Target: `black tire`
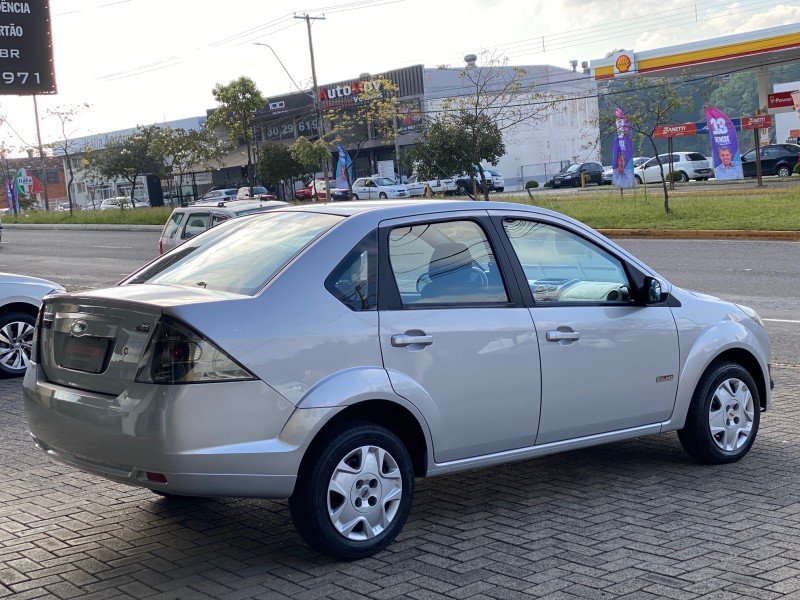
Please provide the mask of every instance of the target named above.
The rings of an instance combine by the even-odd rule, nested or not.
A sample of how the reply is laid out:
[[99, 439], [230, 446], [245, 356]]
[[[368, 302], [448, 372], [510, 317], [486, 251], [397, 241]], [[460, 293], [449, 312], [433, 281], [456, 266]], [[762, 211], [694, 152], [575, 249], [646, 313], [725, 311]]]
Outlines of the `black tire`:
[[467, 191], [466, 187], [462, 184], [459, 184], [457, 190], [457, 194], [460, 195], [467, 195]]
[[24, 375], [31, 357], [31, 347], [36, 319], [34, 315], [21, 312], [8, 312], [0, 316], [0, 378], [18, 377]]
[[359, 200], [359, 196], [358, 195], [354, 193], [353, 195], [352, 193], [352, 199], [355, 200]]
[[679, 182], [684, 183], [688, 182], [689, 181], [689, 177], [688, 176], [685, 172], [681, 171], [680, 173], [679, 171]]
[[778, 177], [790, 177], [792, 173], [791, 169], [786, 165], [781, 165], [776, 168], [776, 173]]
[[640, 185], [644, 182], [643, 181], [641, 177], [637, 175], [636, 174], [635, 179], [636, 183]]
[[[314, 442], [303, 462], [289, 506], [293, 522], [299, 534], [312, 548], [342, 560], [355, 560], [370, 556], [386, 548], [400, 532], [410, 513], [414, 488], [414, 474], [410, 456], [402, 442], [389, 429], [367, 422], [355, 422], [329, 432]], [[348, 523], [356, 522], [347, 535], [339, 531], [334, 524], [332, 515], [345, 516]], [[346, 497], [328, 488], [335, 478], [338, 489], [346, 488], [350, 495]], [[379, 466], [373, 461], [377, 453], [384, 455], [384, 462]], [[337, 467], [344, 462], [348, 467], [337, 474]]]
[[498, 187], [500, 188], [496, 188], [495, 191], [500, 193], [504, 191], [504, 187]]
[[[754, 442], [759, 428], [761, 407], [758, 389], [750, 373], [739, 364], [726, 361], [716, 361], [710, 365], [699, 381], [692, 399], [684, 428], [678, 432], [679, 439], [685, 451], [698, 461], [709, 464], [723, 464], [738, 461], [748, 452]], [[724, 394], [717, 393], [724, 388]], [[719, 422], [713, 427], [714, 420]], [[743, 431], [749, 425], [749, 431]]]
[[381, 192], [380, 194], [379, 192], [379, 199], [387, 199], [388, 197], [386, 193]]

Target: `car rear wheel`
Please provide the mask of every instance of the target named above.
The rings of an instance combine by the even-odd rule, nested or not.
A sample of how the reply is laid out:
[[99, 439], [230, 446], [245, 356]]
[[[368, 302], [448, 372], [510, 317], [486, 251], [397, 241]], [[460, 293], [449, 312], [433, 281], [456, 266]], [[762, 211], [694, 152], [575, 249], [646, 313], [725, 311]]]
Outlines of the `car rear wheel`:
[[682, 183], [685, 183], [689, 181], [689, 177], [688, 176], [685, 172], [681, 171], [680, 173], [679, 171], [679, 177], [678, 181]]
[[787, 177], [791, 176], [791, 171], [787, 165], [782, 165], [778, 167], [777, 171], [777, 175], [780, 177]]
[[355, 200], [359, 200], [359, 196], [357, 194], [353, 193], [352, 195], [352, 199]]
[[758, 390], [749, 372], [736, 362], [718, 361], [711, 364], [698, 383], [688, 412], [685, 427], [678, 432], [679, 439], [686, 452], [698, 461], [710, 464], [721, 464], [737, 461], [749, 451], [756, 437], [760, 420], [760, 400]]
[[494, 190], [497, 192], [502, 192], [504, 191], [504, 187], [499, 187]]
[[400, 440], [388, 429], [369, 422], [357, 422], [329, 432], [314, 444], [303, 462], [294, 492], [289, 501], [290, 512], [297, 531], [309, 545], [322, 552], [344, 560], [365, 558], [378, 552], [390, 544], [401, 530], [410, 513], [414, 488], [414, 474], [409, 453]]
[[9, 312], [0, 316], [0, 377], [5, 378], [23, 376], [31, 359], [31, 347], [34, 331], [35, 317], [29, 314], [20, 312]]

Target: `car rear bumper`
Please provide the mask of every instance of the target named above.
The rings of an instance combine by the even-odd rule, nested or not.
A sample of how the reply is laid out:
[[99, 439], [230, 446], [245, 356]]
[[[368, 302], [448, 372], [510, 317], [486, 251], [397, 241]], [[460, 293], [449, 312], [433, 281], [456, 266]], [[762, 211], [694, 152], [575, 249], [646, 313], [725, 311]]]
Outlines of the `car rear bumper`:
[[24, 378], [23, 397], [31, 433], [37, 446], [55, 460], [118, 482], [184, 495], [284, 498], [291, 495], [304, 448], [286, 437], [285, 427], [295, 412], [295, 407], [261, 381], [252, 381], [183, 385], [160, 385], [133, 383], [119, 396], [94, 393], [48, 382], [38, 364], [31, 363]]

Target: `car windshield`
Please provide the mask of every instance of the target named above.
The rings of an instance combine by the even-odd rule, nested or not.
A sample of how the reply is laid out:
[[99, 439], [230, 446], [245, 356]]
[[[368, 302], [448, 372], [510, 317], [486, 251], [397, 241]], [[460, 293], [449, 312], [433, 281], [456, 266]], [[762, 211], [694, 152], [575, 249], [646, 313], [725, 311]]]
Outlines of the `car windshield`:
[[387, 178], [383, 177], [378, 177], [380, 178], [375, 178], [374, 181], [378, 186], [388, 186], [395, 185], [393, 181]]
[[252, 296], [256, 294], [280, 269], [309, 244], [341, 220], [342, 216], [304, 212], [265, 213], [264, 214], [236, 219], [223, 223], [193, 238], [126, 279], [122, 284], [146, 284], [197, 287]]
[[577, 164], [572, 164], [567, 167], [567, 168], [562, 170], [562, 172], [567, 173], [572, 173], [577, 172], [580, 168], [581, 165]]

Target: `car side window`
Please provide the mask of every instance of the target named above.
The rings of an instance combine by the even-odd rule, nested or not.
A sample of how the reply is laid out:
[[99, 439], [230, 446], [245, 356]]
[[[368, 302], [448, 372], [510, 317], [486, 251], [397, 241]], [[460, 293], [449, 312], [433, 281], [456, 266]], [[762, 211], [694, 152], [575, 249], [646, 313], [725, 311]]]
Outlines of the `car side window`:
[[169, 239], [173, 238], [178, 230], [185, 214], [181, 212], [176, 212], [171, 215], [169, 220], [165, 227], [163, 234], [163, 237]]
[[448, 307], [493, 304], [509, 302], [507, 292], [491, 246], [481, 226], [474, 221], [463, 220], [411, 225], [393, 228], [389, 235], [389, 257], [393, 276], [398, 289], [403, 307], [415, 307], [437, 305]]
[[229, 219], [230, 218], [226, 215], [220, 214], [213, 214], [212, 219], [211, 225], [212, 227], [222, 222]]
[[199, 234], [206, 230], [208, 227], [210, 215], [207, 213], [194, 213], [188, 216], [188, 220], [184, 229], [182, 236], [183, 239], [187, 239]]
[[581, 237], [554, 226], [526, 219], [506, 218], [503, 222], [504, 229], [523, 268], [534, 300], [537, 304], [558, 303], [627, 303], [632, 301], [630, 284], [622, 262], [598, 246]]
[[330, 274], [326, 280], [325, 285], [329, 292], [341, 302], [354, 311], [376, 310], [377, 304], [377, 231], [369, 234], [352, 250], [345, 257]]

